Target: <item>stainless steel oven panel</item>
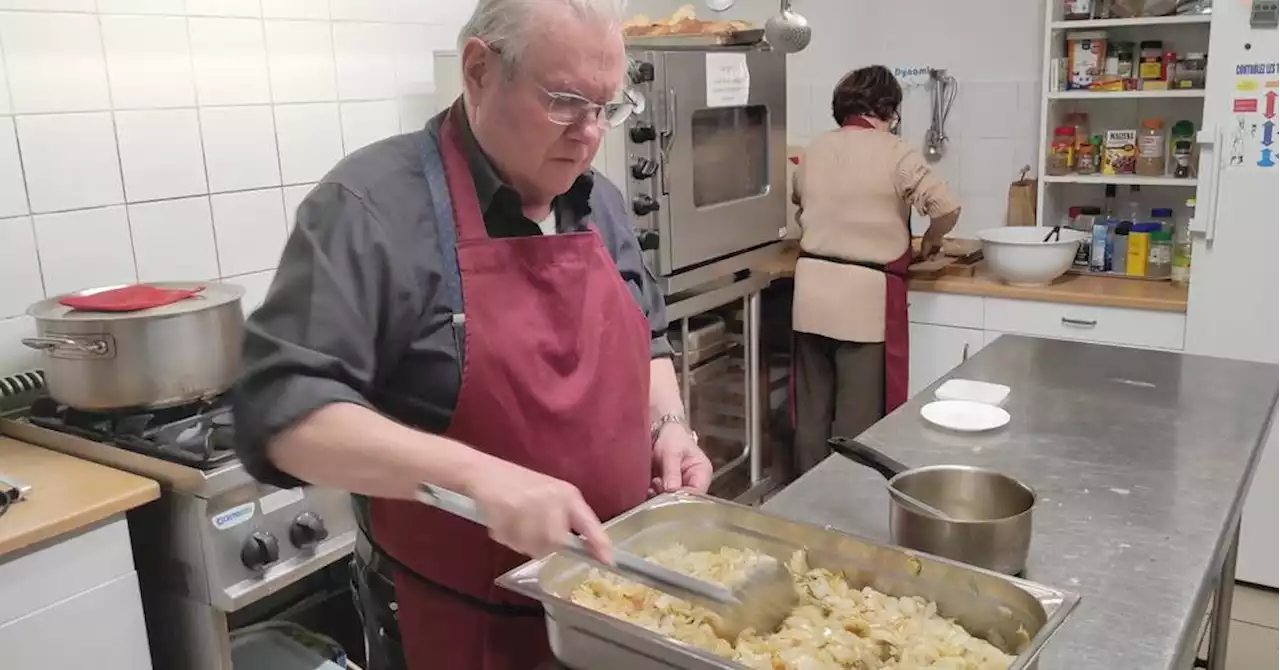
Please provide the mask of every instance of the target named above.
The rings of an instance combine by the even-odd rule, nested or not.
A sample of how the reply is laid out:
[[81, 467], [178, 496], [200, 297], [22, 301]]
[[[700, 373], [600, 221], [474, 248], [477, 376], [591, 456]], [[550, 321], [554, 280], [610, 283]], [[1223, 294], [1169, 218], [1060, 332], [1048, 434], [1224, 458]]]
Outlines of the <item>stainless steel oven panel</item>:
[[[662, 51], [660, 67], [656, 68], [655, 87], [663, 104], [652, 106], [664, 117], [662, 125], [672, 133], [661, 169], [663, 192], [659, 214], [659, 232], [662, 245], [661, 274], [672, 273], [777, 240], [779, 228], [786, 225], [786, 55], [774, 51], [753, 49], [743, 51], [750, 73], [750, 90], [745, 107], [709, 108], [707, 102], [706, 51]], [[724, 167], [749, 170], [750, 149], [734, 139], [730, 127], [713, 131], [722, 137], [707, 136], [708, 129], [715, 127], [714, 115], [731, 113], [764, 115], [764, 144], [754, 161], [763, 161], [760, 193], [747, 197], [719, 202], [715, 193], [704, 193], [700, 203], [699, 182], [721, 191], [745, 182], [746, 175], [724, 176]], [[695, 133], [722, 144], [715, 148], [730, 159], [721, 163], [695, 151]], [[726, 121], [741, 123], [743, 118], [728, 117]]]

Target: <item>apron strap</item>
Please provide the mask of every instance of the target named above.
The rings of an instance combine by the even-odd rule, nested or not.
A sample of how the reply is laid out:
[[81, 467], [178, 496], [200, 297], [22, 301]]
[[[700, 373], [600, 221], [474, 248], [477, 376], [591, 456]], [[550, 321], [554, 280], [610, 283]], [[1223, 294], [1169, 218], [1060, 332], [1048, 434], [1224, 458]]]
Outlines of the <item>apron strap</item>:
[[445, 291], [446, 304], [454, 314], [463, 314], [461, 283], [456, 250], [457, 236], [454, 220], [452, 200], [450, 196], [437, 138], [443, 130], [443, 123], [434, 127], [428, 126], [428, 132], [418, 134], [418, 142], [436, 225], [437, 243], [442, 260], [441, 273]]
[[889, 264], [885, 264], [863, 261], [859, 261], [839, 258], [805, 251], [800, 251], [799, 257], [813, 259], [844, 265], [851, 265], [871, 269], [882, 273], [889, 274], [905, 279], [906, 278], [905, 269], [900, 269], [900, 265], [899, 261]]

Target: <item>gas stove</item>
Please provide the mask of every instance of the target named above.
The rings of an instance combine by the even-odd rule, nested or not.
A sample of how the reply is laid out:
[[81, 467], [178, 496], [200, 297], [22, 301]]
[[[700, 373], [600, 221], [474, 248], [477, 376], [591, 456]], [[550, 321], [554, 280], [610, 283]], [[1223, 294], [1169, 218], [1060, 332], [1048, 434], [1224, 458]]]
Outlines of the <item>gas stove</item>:
[[168, 408], [105, 412], [83, 411], [60, 404], [45, 396], [33, 402], [26, 419], [32, 424], [206, 471], [213, 470], [234, 459], [234, 428], [230, 404], [224, 397]]

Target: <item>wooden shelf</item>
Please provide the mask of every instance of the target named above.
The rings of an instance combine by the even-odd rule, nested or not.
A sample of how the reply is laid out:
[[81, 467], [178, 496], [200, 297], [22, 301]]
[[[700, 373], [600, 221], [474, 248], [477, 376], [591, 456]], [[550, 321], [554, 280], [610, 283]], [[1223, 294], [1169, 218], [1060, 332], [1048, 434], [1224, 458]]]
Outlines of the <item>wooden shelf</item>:
[[1166, 186], [1194, 188], [1197, 184], [1197, 178], [1178, 178], [1169, 176], [1159, 177], [1151, 177], [1132, 175], [1098, 175], [1046, 175], [1040, 178], [1046, 183], [1106, 184], [1148, 186]]
[[1183, 16], [1145, 17], [1118, 19], [1082, 20], [1070, 21], [1055, 21], [1050, 24], [1052, 30], [1083, 30], [1107, 28], [1129, 27], [1210, 24], [1213, 15], [1185, 15]]
[[1151, 99], [1204, 98], [1206, 94], [1205, 89], [1172, 89], [1166, 90], [1101, 91], [1052, 91], [1047, 93], [1047, 98], [1051, 100], [1094, 100], [1127, 99]]

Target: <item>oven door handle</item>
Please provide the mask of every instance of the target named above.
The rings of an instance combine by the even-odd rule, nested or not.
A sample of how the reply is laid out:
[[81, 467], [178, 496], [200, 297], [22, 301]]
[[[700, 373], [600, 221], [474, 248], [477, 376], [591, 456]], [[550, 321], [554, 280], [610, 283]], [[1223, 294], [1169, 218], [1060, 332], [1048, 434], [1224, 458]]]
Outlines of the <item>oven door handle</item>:
[[675, 137], [677, 103], [675, 89], [668, 89], [666, 99], [666, 118], [663, 130], [660, 135], [660, 143], [659, 148], [661, 176], [660, 174], [661, 191], [662, 195], [670, 195], [668, 161], [669, 153]]

